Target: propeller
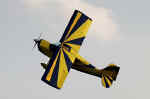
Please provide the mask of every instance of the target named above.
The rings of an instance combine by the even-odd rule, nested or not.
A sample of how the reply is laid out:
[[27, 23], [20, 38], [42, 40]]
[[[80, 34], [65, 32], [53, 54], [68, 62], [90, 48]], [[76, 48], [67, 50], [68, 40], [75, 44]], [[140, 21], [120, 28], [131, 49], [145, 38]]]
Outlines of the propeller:
[[32, 49], [34, 49], [40, 40], [41, 37], [43, 33], [40, 33], [39, 37], [36, 39], [34, 39], [35, 44], [34, 45]]

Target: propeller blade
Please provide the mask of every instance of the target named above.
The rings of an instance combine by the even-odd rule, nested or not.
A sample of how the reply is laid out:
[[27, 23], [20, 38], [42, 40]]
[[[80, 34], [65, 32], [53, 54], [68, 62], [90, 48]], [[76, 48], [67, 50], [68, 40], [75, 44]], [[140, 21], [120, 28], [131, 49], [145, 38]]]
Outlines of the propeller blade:
[[41, 32], [38, 38], [39, 39], [40, 39], [43, 33], [44, 32]]
[[32, 50], [36, 47], [37, 43], [35, 43], [32, 49]]
[[36, 41], [39, 41], [43, 33], [42, 31], [37, 39], [34, 39], [35, 44], [34, 45], [32, 49], [33, 50], [36, 46], [38, 42]]

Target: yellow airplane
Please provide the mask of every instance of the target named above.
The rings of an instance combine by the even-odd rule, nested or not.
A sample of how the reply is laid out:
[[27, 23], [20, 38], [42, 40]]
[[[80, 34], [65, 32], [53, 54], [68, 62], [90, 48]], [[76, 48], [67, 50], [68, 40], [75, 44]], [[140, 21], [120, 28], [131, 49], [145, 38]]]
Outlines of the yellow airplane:
[[58, 43], [54, 44], [52, 44], [45, 40], [38, 38], [39, 39], [35, 39], [34, 38], [35, 44], [33, 48], [37, 45], [38, 46], [38, 50], [51, 59], [49, 61], [47, 64], [43, 63], [41, 63], [41, 66], [45, 69], [46, 69], [44, 74], [41, 79], [43, 81], [49, 85], [58, 89], [62, 88], [64, 82], [71, 68], [79, 71], [82, 72], [96, 76], [101, 78], [102, 84], [105, 88], [109, 88], [112, 84], [113, 81], [115, 81], [120, 68], [117, 65], [113, 64], [109, 64], [108, 67], [107, 67], [103, 69], [98, 69], [91, 64], [81, 56], [79, 54], [79, 50], [85, 37], [92, 22], [92, 19], [87, 16], [81, 12], [77, 10], [75, 10], [65, 30], [63, 35]]

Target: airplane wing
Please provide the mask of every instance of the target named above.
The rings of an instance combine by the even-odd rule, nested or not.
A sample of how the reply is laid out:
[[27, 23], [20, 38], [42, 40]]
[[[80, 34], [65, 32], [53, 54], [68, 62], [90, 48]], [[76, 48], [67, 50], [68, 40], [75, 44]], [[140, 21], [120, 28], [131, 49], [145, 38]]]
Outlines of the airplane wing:
[[74, 56], [65, 49], [62, 47], [58, 47], [56, 51], [50, 60], [48, 67], [47, 67], [45, 72], [41, 80], [42, 80], [47, 83], [47, 84], [59, 89], [61, 88], [68, 74], [73, 62], [74, 62], [75, 58]]
[[60, 41], [61, 43], [61, 44], [57, 49], [50, 60], [50, 61], [42, 78], [43, 81], [52, 86], [59, 89], [63, 86], [63, 84], [68, 74], [73, 62], [74, 62], [76, 57], [76, 52], [77, 54], [83, 41], [90, 25], [92, 21], [91, 19], [84, 14], [79, 11], [75, 10], [75, 11], [67, 27], [66, 28], [64, 33]]
[[67, 27], [66, 28], [62, 37], [60, 40], [60, 42], [64, 44], [64, 47], [67, 47], [67, 49], [72, 49], [77, 52], [79, 51], [80, 47], [82, 44], [83, 40], [84, 40], [90, 26], [92, 22], [92, 19], [87, 16], [81, 12], [77, 10], [75, 10], [74, 13], [71, 18]]

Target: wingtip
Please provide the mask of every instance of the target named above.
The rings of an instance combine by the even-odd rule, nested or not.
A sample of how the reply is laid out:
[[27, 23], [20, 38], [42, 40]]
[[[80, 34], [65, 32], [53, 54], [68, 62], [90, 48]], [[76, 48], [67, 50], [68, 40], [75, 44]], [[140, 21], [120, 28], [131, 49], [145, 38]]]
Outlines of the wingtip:
[[76, 8], [74, 12], [79, 12], [88, 17], [89, 20], [93, 21], [91, 18], [84, 13], [77, 9]]

